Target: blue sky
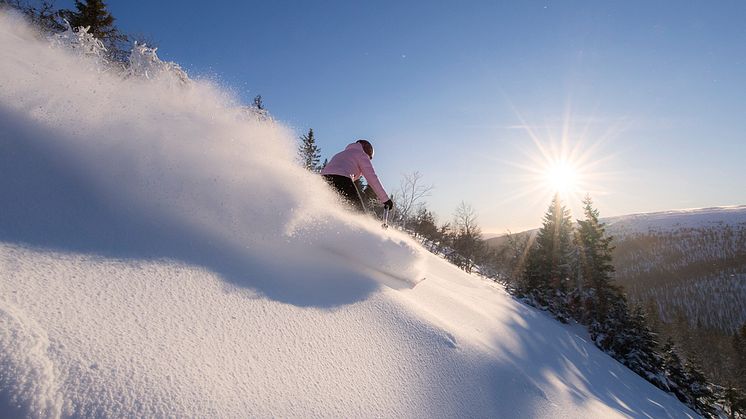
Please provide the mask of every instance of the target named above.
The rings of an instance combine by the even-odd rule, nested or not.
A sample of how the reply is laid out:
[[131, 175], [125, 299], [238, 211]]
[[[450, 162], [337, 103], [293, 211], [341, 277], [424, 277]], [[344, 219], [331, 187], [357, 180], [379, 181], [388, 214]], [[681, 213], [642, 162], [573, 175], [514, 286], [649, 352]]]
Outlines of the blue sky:
[[[388, 191], [395, 191], [403, 174], [419, 170], [425, 183], [435, 185], [427, 204], [445, 222], [462, 200], [475, 207], [484, 232], [514, 231], [539, 226], [552, 192], [540, 185], [547, 164], [540, 150], [576, 149], [569, 165], [584, 168], [568, 205], [577, 211], [577, 195], [590, 191], [603, 216], [670, 209], [746, 204], [746, 1], [648, 1], [532, 1], [510, 2], [486, 1], [317, 1], [223, 2], [108, 0], [109, 7], [122, 31], [155, 39], [161, 58], [178, 62], [192, 75], [215, 79], [247, 102], [260, 93], [273, 116], [301, 134], [312, 127], [326, 158], [357, 138], [370, 138], [376, 147], [375, 165]], [[59, 1], [59, 8], [73, 3]]]

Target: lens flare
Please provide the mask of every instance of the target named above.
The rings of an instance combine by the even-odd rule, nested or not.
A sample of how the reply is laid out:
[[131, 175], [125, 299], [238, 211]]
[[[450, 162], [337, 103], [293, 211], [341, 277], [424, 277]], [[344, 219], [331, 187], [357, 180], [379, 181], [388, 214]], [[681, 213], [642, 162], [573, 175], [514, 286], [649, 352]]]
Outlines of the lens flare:
[[514, 188], [494, 205], [498, 207], [519, 202], [526, 211], [543, 211], [552, 197], [557, 196], [575, 213], [582, 213], [582, 200], [586, 194], [595, 198], [612, 193], [611, 185], [626, 174], [610, 170], [616, 155], [606, 152], [605, 145], [620, 136], [628, 122], [626, 118], [606, 118], [591, 116], [575, 117], [569, 104], [563, 117], [543, 119], [534, 123], [527, 121], [511, 103], [518, 123], [504, 127], [512, 133], [508, 135], [517, 145], [517, 153], [510, 155], [519, 157], [500, 161], [510, 168], [508, 172]]
[[572, 162], [564, 161], [556, 162], [546, 167], [544, 175], [546, 184], [546, 187], [556, 193], [565, 194], [578, 192], [578, 187], [581, 180], [577, 169]]

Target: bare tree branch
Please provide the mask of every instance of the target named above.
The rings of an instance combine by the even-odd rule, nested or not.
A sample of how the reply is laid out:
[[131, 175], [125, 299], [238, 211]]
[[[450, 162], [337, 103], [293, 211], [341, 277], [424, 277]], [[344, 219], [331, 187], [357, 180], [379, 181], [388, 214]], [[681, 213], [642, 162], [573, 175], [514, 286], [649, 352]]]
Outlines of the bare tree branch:
[[400, 183], [400, 187], [395, 195], [397, 199], [396, 201], [397, 211], [403, 227], [405, 227], [409, 219], [412, 218], [423, 198], [430, 196], [431, 192], [435, 187], [432, 185], [425, 185], [421, 184], [422, 176], [420, 172], [416, 171], [410, 174], [404, 174]]

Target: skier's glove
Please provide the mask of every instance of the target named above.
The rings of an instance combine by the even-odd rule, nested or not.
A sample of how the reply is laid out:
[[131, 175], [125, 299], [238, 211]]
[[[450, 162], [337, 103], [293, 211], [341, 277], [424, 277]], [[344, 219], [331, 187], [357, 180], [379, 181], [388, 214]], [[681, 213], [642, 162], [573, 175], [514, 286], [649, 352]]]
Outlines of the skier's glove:
[[391, 210], [393, 207], [393, 201], [390, 199], [383, 204], [383, 205], [385, 209]]

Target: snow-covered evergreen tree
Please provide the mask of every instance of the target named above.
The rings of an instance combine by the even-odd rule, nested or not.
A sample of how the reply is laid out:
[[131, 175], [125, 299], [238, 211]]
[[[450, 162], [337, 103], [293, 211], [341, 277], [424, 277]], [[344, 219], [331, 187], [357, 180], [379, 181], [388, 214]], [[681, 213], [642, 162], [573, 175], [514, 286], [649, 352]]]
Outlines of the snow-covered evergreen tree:
[[668, 339], [662, 350], [663, 354], [664, 367], [669, 389], [679, 400], [706, 417], [718, 417], [718, 409], [715, 403], [720, 399], [720, 404], [728, 404], [727, 408], [738, 415], [742, 408], [740, 397], [736, 391], [723, 390], [721, 395], [716, 395], [711, 384], [707, 380], [703, 373], [696, 358], [692, 357], [683, 363], [672, 340]]
[[664, 373], [664, 361], [657, 349], [658, 344], [655, 332], [651, 329], [643, 308], [639, 305], [635, 305], [629, 316], [627, 324], [627, 330], [630, 337], [627, 341], [627, 346], [623, 348], [623, 363], [631, 369], [646, 379], [660, 388], [667, 388], [667, 382]]
[[687, 379], [687, 391], [691, 399], [691, 403], [690, 407], [694, 408], [697, 412], [707, 417], [717, 417], [717, 411], [714, 406], [716, 399], [712, 387], [708, 382], [701, 369], [698, 359], [695, 357], [691, 357], [684, 363], [684, 369]]
[[662, 349], [665, 373], [668, 380], [669, 390], [675, 394], [680, 401], [687, 402], [687, 397], [685, 391], [687, 383], [686, 376], [681, 358], [680, 358], [672, 340], [669, 337]]

